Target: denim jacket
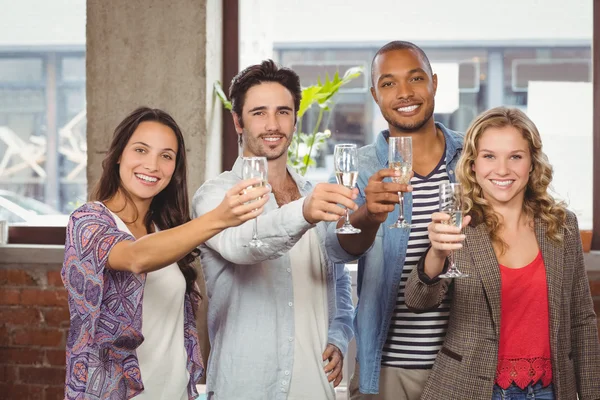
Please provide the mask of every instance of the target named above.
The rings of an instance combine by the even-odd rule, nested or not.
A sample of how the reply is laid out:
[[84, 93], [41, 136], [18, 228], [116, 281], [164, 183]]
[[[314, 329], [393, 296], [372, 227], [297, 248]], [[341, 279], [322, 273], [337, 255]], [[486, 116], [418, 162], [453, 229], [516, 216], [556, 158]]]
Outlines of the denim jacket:
[[[351, 293], [351, 278], [344, 264], [334, 264], [326, 252], [324, 243], [327, 228], [324, 223], [310, 224], [304, 218], [302, 210], [305, 197], [279, 207], [272, 193], [262, 215], [257, 218], [259, 239], [268, 245], [260, 248], [242, 247], [251, 240], [254, 221], [248, 221], [240, 226], [226, 229], [200, 247], [208, 295], [208, 327], [211, 349], [207, 369], [207, 390], [213, 400], [262, 399], [287, 400], [293, 365], [295, 332], [292, 277], [289, 251], [310, 228], [316, 229], [321, 242], [321, 251], [326, 264], [326, 272], [329, 322], [328, 343], [334, 344], [345, 354], [353, 333], [352, 327], [353, 307]], [[241, 159], [237, 159], [232, 170], [204, 183], [193, 198], [194, 216], [205, 214], [221, 203], [227, 191], [241, 180]], [[312, 190], [312, 184], [288, 168], [302, 196], [307, 196]]]
[[[354, 331], [357, 343], [357, 360], [360, 364], [360, 375], [359, 384], [360, 392], [367, 394], [376, 394], [379, 390], [379, 378], [381, 365], [382, 349], [385, 343], [391, 318], [395, 307], [409, 236], [409, 230], [386, 228], [397, 220], [400, 208], [396, 206], [379, 228], [372, 247], [358, 258], [358, 278], [357, 287], [359, 299], [354, 320]], [[369, 178], [379, 170], [388, 167], [388, 143], [389, 131], [385, 130], [378, 134], [375, 143], [363, 147], [358, 151], [359, 163], [359, 175], [357, 185], [360, 192], [356, 201], [359, 206], [365, 203], [365, 189]], [[463, 135], [445, 128], [440, 122], [435, 125], [443, 132], [446, 144], [446, 159], [448, 175], [451, 182], [455, 182], [455, 168], [462, 149]], [[358, 257], [346, 253], [339, 244], [335, 230], [335, 224], [329, 224], [327, 238], [328, 250], [331, 256], [348, 263]], [[412, 194], [407, 192], [404, 196], [405, 216], [409, 223], [412, 219]], [[334, 182], [336, 177], [332, 176], [330, 181]]]

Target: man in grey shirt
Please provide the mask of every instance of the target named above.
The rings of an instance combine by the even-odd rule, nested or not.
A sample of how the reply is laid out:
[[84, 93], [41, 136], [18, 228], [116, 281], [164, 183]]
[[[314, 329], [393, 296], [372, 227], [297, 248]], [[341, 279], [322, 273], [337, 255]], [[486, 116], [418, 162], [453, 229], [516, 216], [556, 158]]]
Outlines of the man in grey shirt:
[[[211, 399], [220, 400], [280, 399], [285, 400], [315, 399], [334, 400], [334, 387], [341, 381], [343, 358], [352, 335], [352, 315], [351, 280], [347, 269], [341, 264], [335, 267], [336, 253], [343, 254], [336, 240], [325, 253], [326, 221], [336, 221], [343, 216], [346, 207], [354, 210], [357, 192], [335, 184], [324, 183], [313, 186], [287, 166], [287, 151], [295, 130], [301, 92], [298, 74], [269, 60], [245, 69], [233, 79], [230, 89], [233, 119], [244, 156], [262, 156], [268, 159], [268, 181], [272, 191], [264, 213], [257, 218], [257, 234], [266, 247], [244, 247], [252, 238], [254, 220], [224, 231], [201, 246], [201, 256], [208, 292], [208, 325], [211, 350], [207, 368], [207, 390]], [[226, 191], [242, 179], [242, 160], [238, 159], [232, 169], [203, 184], [193, 199], [194, 215], [198, 216], [212, 209], [220, 203]]]

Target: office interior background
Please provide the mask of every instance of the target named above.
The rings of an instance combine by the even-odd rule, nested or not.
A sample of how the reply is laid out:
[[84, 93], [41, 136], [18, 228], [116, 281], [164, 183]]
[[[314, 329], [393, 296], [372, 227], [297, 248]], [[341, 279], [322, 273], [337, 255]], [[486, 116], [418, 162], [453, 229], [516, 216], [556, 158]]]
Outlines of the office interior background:
[[[326, 181], [332, 172], [332, 150], [336, 143], [368, 144], [387, 126], [370, 94], [370, 63], [377, 49], [390, 40], [409, 40], [424, 48], [439, 79], [435, 118], [453, 130], [465, 131], [472, 119], [487, 108], [502, 105], [521, 108], [536, 122], [555, 173], [553, 192], [578, 215], [581, 230], [597, 238], [600, 221], [594, 223], [595, 188], [600, 188], [594, 179], [594, 148], [598, 148], [600, 95], [593, 60], [600, 38], [600, 2], [591, 0], [505, 0], [501, 2], [469, 0], [424, 0], [417, 2], [382, 0], [288, 0], [179, 0], [168, 5], [161, 1], [0, 0], [0, 219], [10, 223], [10, 236], [19, 239], [0, 249], [0, 367], [0, 391], [22, 398], [58, 399], [64, 374], [64, 342], [69, 319], [60, 280], [61, 246], [53, 238], [66, 224], [69, 213], [84, 202], [101, 169], [100, 164], [116, 124], [139, 104], [162, 108], [172, 113], [184, 129], [187, 140], [191, 194], [205, 180], [221, 173], [236, 155], [230, 118], [213, 91], [213, 84], [220, 80], [227, 89], [232, 73], [269, 57], [299, 73], [303, 86], [314, 84], [320, 78], [358, 66], [365, 72], [340, 90], [319, 128], [331, 130], [331, 137], [316, 156], [317, 164], [306, 173], [309, 180]], [[593, 251], [586, 254], [597, 311], [600, 307], [600, 261]], [[312, 109], [304, 115], [303, 126], [314, 126], [319, 110]]]

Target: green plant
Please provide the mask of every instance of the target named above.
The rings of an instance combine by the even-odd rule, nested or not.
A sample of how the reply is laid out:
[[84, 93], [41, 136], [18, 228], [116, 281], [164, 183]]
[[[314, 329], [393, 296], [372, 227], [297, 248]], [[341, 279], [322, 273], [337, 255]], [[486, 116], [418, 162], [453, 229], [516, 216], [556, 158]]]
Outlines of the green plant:
[[225, 109], [229, 110], [230, 112], [232, 109], [232, 104], [227, 98], [227, 97], [222, 88], [221, 82], [217, 80], [214, 84], [214, 91], [215, 93], [221, 101]]
[[[302, 89], [302, 96], [298, 113], [297, 130], [288, 149], [288, 164], [296, 170], [299, 174], [303, 175], [307, 172], [308, 168], [316, 164], [315, 156], [324, 144], [331, 134], [327, 127], [329, 120], [325, 123], [323, 131], [319, 131], [325, 112], [331, 113], [334, 104], [332, 99], [342, 86], [361, 75], [363, 71], [363, 67], [355, 67], [348, 69], [341, 78], [337, 71], [331, 80], [327, 73], [324, 82], [319, 78], [317, 83]], [[316, 124], [306, 134], [303, 130], [302, 117], [315, 103], [319, 109]], [[227, 99], [220, 82], [216, 81], [214, 85], [214, 90], [217, 96], [221, 101], [226, 109], [231, 110], [232, 108], [231, 102]]]

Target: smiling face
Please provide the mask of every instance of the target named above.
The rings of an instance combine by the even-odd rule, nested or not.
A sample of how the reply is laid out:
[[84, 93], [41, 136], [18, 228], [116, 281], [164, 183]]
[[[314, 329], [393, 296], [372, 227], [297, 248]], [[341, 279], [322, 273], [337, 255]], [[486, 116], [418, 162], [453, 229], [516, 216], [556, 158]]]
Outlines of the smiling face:
[[437, 87], [437, 76], [431, 73], [427, 64], [416, 50], [409, 49], [387, 51], [377, 56], [373, 63], [373, 69], [372, 73], [373, 85], [371, 92], [374, 99], [391, 129], [395, 129], [401, 133], [408, 133], [415, 132], [422, 128], [433, 116], [435, 103], [434, 98]]
[[477, 155], [472, 167], [477, 182], [482, 189], [483, 197], [493, 206], [511, 206], [522, 208], [526, 189], [529, 181], [529, 174], [532, 169], [531, 153], [528, 142], [519, 130], [513, 126], [509, 125], [502, 127], [489, 127], [481, 135], [477, 144]]
[[258, 156], [265, 157], [269, 160], [274, 160], [283, 156], [287, 157], [287, 151], [295, 131], [295, 112], [293, 95], [282, 85], [275, 82], [263, 82], [250, 88], [246, 93], [242, 111], [242, 115], [233, 114], [234, 123], [238, 134], [242, 135], [244, 156]]
[[119, 159], [119, 174], [122, 188], [131, 195], [134, 200], [141, 201], [151, 200], [168, 185], [175, 170], [178, 145], [177, 138], [173, 130], [167, 126], [155, 121], [143, 121], [137, 128], [127, 143]]

